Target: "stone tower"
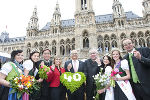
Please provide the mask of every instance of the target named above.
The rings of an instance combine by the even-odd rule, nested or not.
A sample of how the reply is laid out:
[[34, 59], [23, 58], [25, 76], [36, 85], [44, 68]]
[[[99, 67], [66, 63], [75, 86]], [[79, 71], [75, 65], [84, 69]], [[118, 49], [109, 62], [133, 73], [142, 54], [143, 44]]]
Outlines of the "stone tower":
[[[92, 4], [92, 0], [76, 0], [75, 5], [76, 9], [75, 7], [75, 16], [74, 14], [75, 18], [75, 45], [76, 43], [75, 47], [78, 51], [79, 49], [80, 54], [82, 54], [86, 56], [87, 56], [87, 54], [90, 48], [97, 48], [97, 42], [95, 38], [96, 38], [96, 29], [95, 18], [95, 14], [93, 10]], [[82, 58], [82, 55], [80, 55], [80, 58]]]
[[142, 4], [144, 8], [143, 13], [143, 17], [144, 17], [146, 22], [144, 23], [150, 23], [150, 19], [149, 21], [150, 17], [150, 0], [143, 0]]
[[125, 27], [126, 23], [126, 16], [123, 8], [121, 2], [120, 4], [119, 0], [113, 0], [113, 7], [112, 5], [113, 13], [114, 23], [116, 28], [121, 28]]
[[51, 30], [52, 28], [51, 33], [60, 33], [61, 19], [61, 15], [59, 6], [58, 1], [57, 1], [54, 13], [53, 12], [53, 17], [51, 21]]
[[38, 34], [39, 27], [38, 22], [37, 9], [37, 7], [35, 7], [33, 13], [33, 15], [32, 15], [28, 24], [27, 31], [27, 37], [37, 36]]
[[31, 48], [30, 50], [31, 46], [31, 43], [29, 41], [34, 39], [31, 39], [37, 36], [38, 36], [39, 30], [38, 18], [37, 13], [37, 7], [35, 7], [33, 11], [33, 13], [28, 24], [28, 27], [26, 28], [27, 32], [26, 37], [25, 46], [26, 46], [24, 51], [26, 51], [26, 57], [28, 57], [31, 51]]

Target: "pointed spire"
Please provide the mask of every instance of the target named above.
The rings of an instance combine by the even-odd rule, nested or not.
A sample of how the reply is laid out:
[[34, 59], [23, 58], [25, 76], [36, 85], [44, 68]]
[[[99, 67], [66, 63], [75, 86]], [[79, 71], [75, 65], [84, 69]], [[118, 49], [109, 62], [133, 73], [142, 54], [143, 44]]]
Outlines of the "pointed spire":
[[28, 24], [28, 28], [26, 29], [38, 29], [39, 28], [38, 21], [37, 10], [37, 6], [35, 6], [33, 12], [33, 13]]
[[143, 16], [148, 16], [146, 15], [150, 14], [150, 4], [149, 0], [143, 0], [142, 4], [144, 8], [143, 14], [145, 15]]
[[54, 14], [58, 14], [61, 15], [59, 5], [58, 0], [57, 1], [55, 9]]
[[53, 17], [51, 21], [51, 25], [60, 25], [60, 21], [61, 15], [59, 5], [58, 0], [57, 1], [56, 6], [54, 10]]
[[122, 4], [118, 1], [120, 0], [113, 0], [113, 6], [112, 6], [114, 18], [123, 17], [125, 17], [124, 8], [123, 10]]

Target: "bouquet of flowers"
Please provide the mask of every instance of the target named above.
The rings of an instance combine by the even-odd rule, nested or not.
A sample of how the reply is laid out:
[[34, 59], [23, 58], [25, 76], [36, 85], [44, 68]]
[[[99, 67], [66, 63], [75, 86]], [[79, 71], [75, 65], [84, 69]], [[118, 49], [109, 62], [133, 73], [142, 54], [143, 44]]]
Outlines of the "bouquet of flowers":
[[80, 72], [73, 73], [69, 72], [67, 72], [63, 73], [60, 77], [60, 80], [63, 85], [66, 86], [67, 89], [70, 90], [71, 94], [72, 93], [78, 89], [80, 87], [81, 87], [82, 84], [86, 81], [86, 77], [85, 77], [84, 73]]
[[40, 66], [39, 71], [38, 73], [40, 78], [45, 79], [49, 78], [48, 77], [47, 75], [50, 69], [50, 68], [45, 65], [44, 66]]
[[95, 81], [96, 87], [96, 94], [95, 98], [94, 96], [95, 100], [99, 100], [99, 93], [98, 95], [97, 90], [99, 90], [104, 88], [111, 82], [109, 81], [110, 75], [103, 73], [102, 72], [102, 67], [100, 71], [97, 75], [93, 76], [93, 77]]
[[116, 69], [112, 70], [111, 74], [110, 85], [113, 87], [115, 87], [115, 80], [114, 80], [111, 78], [116, 76], [114, 75], [121, 74], [123, 73], [121, 71], [120, 73], [118, 68], [114, 68]]
[[11, 88], [13, 88], [10, 93], [10, 94], [13, 93], [17, 92], [17, 99], [19, 99], [23, 93], [27, 93], [28, 94], [32, 93], [33, 89], [38, 90], [40, 89], [39, 85], [33, 76], [29, 76], [19, 75], [21, 76], [14, 77], [13, 80], [10, 80], [10, 84]]

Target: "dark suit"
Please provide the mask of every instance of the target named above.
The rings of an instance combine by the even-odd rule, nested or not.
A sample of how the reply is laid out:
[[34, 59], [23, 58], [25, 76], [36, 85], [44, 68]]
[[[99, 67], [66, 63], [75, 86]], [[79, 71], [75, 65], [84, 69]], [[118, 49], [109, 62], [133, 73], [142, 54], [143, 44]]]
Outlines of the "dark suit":
[[[40, 100], [48, 100], [48, 92], [49, 88], [48, 90], [49, 86], [49, 83], [45, 81], [47, 80], [42, 80], [44, 81], [40, 84], [42, 84], [41, 87], [41, 95]], [[41, 60], [37, 63], [39, 63], [39, 66], [41, 62], [44, 61], [44, 64], [49, 67], [52, 65], [52, 61], [50, 60], [47, 62], [43, 60]]]
[[[67, 91], [68, 96], [68, 100], [84, 100], [84, 83], [80, 88], [73, 93], [72, 92], [72, 95], [70, 91]], [[66, 64], [64, 65], [66, 72], [71, 72], [74, 73], [75, 72], [73, 68], [72, 60], [70, 60], [64, 63]], [[79, 62], [78, 72], [84, 72], [84, 67], [83, 69], [84, 65], [83, 67], [83, 63], [84, 62], [80, 61]], [[70, 71], [68, 71], [67, 67], [69, 64], [70, 62], [72, 65], [72, 69], [71, 67]]]
[[91, 76], [98, 74], [100, 71], [100, 65], [99, 67], [96, 61], [93, 62], [91, 59], [89, 59], [85, 61], [84, 64], [84, 71], [86, 75], [86, 96], [87, 100], [94, 100], [93, 97], [95, 94], [96, 93], [94, 93], [96, 89], [96, 85], [93, 83], [95, 82], [93, 77]]
[[133, 56], [132, 58], [135, 70], [139, 79], [140, 83], [133, 83], [132, 77], [130, 64], [129, 59], [129, 54], [126, 54], [124, 58], [128, 60], [130, 71], [131, 78], [130, 81], [135, 95], [137, 99], [138, 100], [149, 100], [150, 98], [150, 49], [148, 48], [137, 48], [136, 50], [140, 52], [141, 56], [141, 60], [138, 59]]

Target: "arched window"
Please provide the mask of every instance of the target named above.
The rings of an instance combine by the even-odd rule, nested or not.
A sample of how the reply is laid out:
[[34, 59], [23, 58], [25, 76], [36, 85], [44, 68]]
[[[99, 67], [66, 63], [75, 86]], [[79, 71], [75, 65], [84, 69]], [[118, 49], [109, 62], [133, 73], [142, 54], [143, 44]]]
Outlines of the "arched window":
[[102, 53], [104, 49], [103, 42], [103, 38], [100, 34], [97, 38], [98, 48], [99, 53]]
[[65, 41], [62, 39], [61, 38], [60, 45], [60, 55], [65, 55], [65, 49], [64, 44], [65, 46]]
[[56, 41], [54, 39], [52, 42], [52, 55], [56, 55]]
[[60, 47], [60, 55], [65, 55], [65, 48], [62, 44]]
[[104, 49], [103, 44], [100, 40], [98, 43], [98, 50], [101, 54], [102, 53]]
[[34, 44], [35, 49], [36, 48], [38, 47], [38, 43], [36, 41]]
[[103, 41], [103, 38], [100, 34], [97, 38], [97, 41]]
[[47, 41], [45, 41], [44, 46], [47, 47], [49, 46], [49, 42]]
[[144, 37], [144, 36], [143, 32], [139, 31], [141, 32], [138, 32], [138, 38], [143, 37]]
[[148, 31], [145, 32], [145, 37], [150, 37], [150, 32]]
[[105, 49], [104, 47], [105, 51], [105, 52], [109, 52], [110, 50], [110, 45], [109, 41], [106, 41], [105, 44]]
[[133, 32], [130, 34], [130, 38], [136, 38], [136, 34], [137, 33]]
[[114, 34], [111, 35], [111, 40], [115, 40], [116, 39], [116, 35]]
[[86, 33], [83, 33], [83, 48], [89, 48], [89, 44], [88, 33], [84, 32]]
[[28, 47], [30, 48], [31, 47], [31, 43], [28, 43], [27, 46]]
[[132, 39], [133, 43], [134, 43], [135, 47], [138, 47], [138, 44], [136, 39]]
[[29, 47], [27, 50], [27, 54], [26, 52], [27, 55], [25, 56], [29, 57], [30, 55], [30, 51], [31, 51]]
[[139, 46], [141, 47], [145, 47], [145, 40], [142, 38], [140, 38], [139, 41]]
[[121, 22], [122, 26], [124, 26], [124, 21], [122, 19]]
[[39, 46], [42, 47], [44, 45], [42, 41], [40, 41]]
[[42, 55], [43, 49], [42, 47], [39, 48], [40, 52], [40, 57]]
[[125, 38], [126, 38], [126, 37], [125, 33], [121, 33], [120, 37], [121, 39], [121, 40]]
[[69, 55], [71, 50], [70, 44], [71, 46], [70, 42], [71, 44], [70, 39], [67, 39], [66, 42], [66, 54]]
[[108, 35], [106, 34], [104, 37], [104, 41], [110, 40]]
[[117, 42], [116, 41], [112, 41], [112, 48], [118, 47], [117, 46]]
[[147, 47], [150, 47], [150, 37], [149, 37], [146, 39], [147, 43]]

